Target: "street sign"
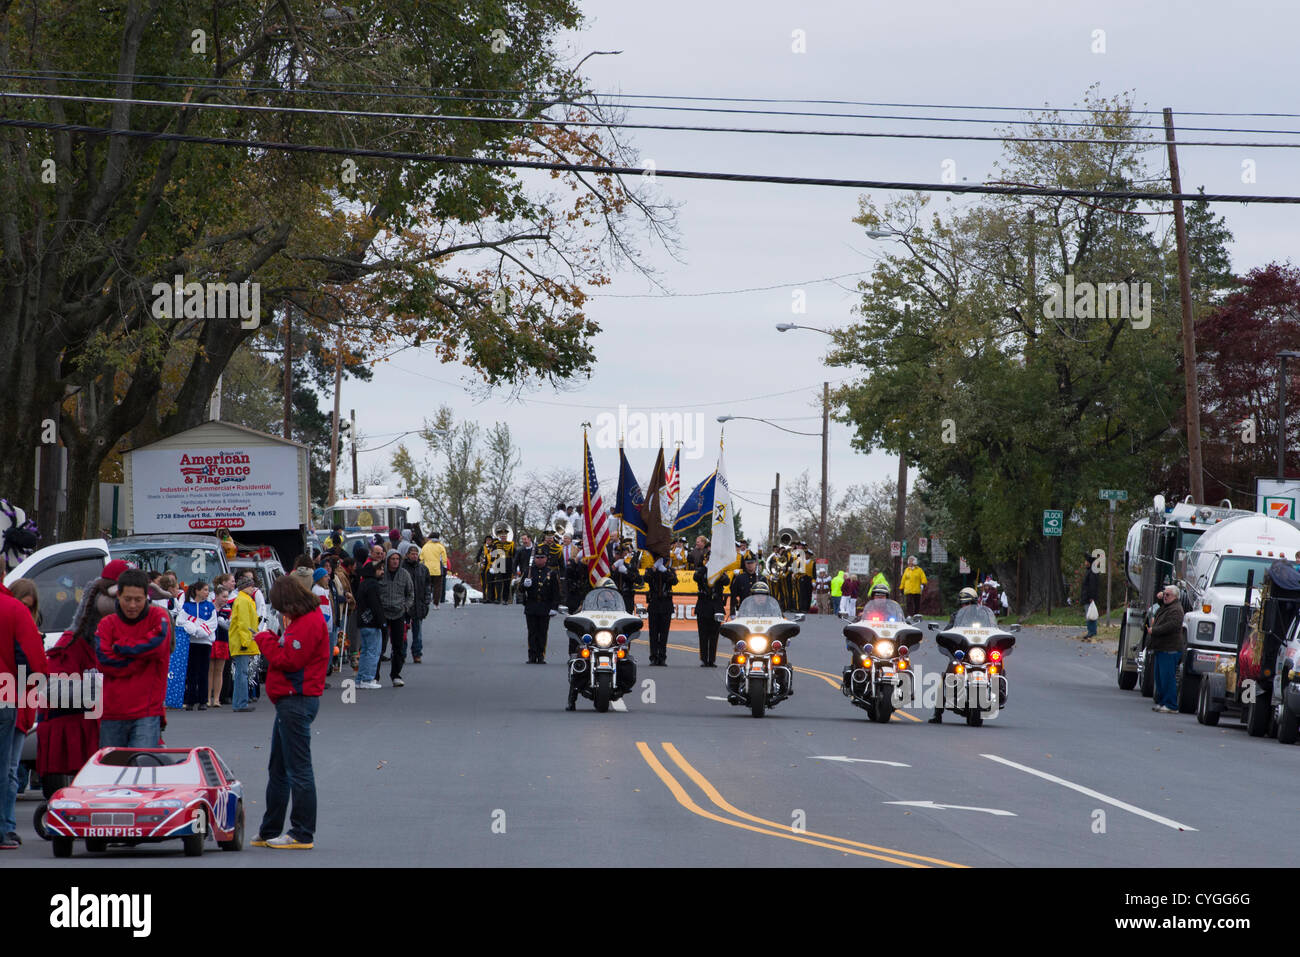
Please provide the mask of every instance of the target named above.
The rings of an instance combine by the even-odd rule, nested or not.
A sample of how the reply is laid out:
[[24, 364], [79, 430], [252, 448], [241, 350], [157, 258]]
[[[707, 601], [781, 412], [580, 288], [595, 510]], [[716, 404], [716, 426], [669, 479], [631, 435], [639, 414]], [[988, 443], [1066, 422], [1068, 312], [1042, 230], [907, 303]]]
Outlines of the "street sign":
[[948, 560], [948, 554], [946, 548], [946, 544], [942, 539], [935, 538], [930, 541], [931, 547], [931, 560], [936, 563], [946, 563]]
[[907, 554], [907, 542], [904, 540], [901, 544], [901, 557], [906, 558]]
[[964, 575], [970, 573], [970, 567], [964, 557], [959, 557], [959, 573]]
[[928, 542], [926, 538], [922, 537], [918, 539], [917, 550], [918, 554], [927, 554], [927, 546]]
[[867, 554], [850, 554], [848, 564], [848, 573], [851, 575], [869, 575], [869, 564], [870, 556]]
[[1042, 519], [1042, 532], [1044, 536], [1061, 536], [1063, 527], [1063, 510], [1056, 510], [1044, 509]]
[[1300, 479], [1288, 479], [1280, 480], [1274, 479], [1256, 478], [1256, 511], [1274, 517], [1297, 520], [1297, 507], [1300, 503]]
[[899, 557], [901, 554], [901, 543], [898, 541], [891, 541], [890, 546], [890, 553], [891, 557]]
[[1127, 491], [1119, 489], [1101, 489], [1099, 495], [1100, 500], [1110, 500], [1127, 501]]

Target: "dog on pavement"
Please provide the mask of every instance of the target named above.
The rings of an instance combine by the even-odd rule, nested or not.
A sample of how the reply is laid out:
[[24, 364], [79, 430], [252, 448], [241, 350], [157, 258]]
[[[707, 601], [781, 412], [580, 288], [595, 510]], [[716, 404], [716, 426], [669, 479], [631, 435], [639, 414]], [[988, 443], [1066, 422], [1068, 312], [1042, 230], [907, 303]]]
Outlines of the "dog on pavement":
[[457, 582], [453, 587], [454, 608], [458, 608], [465, 604], [467, 600], [467, 589], [463, 582]]

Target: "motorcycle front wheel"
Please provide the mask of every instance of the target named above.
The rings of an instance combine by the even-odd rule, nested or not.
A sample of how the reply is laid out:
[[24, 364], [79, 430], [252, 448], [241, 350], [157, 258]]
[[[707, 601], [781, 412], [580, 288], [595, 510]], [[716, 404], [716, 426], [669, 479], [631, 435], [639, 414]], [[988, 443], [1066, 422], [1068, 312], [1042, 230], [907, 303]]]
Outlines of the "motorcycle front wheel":
[[748, 694], [752, 717], [763, 718], [766, 708], [766, 683], [764, 679], [759, 678], [748, 680]]
[[594, 694], [594, 705], [597, 712], [603, 713], [608, 710], [612, 694], [612, 676], [608, 674], [599, 674], [596, 679], [596, 686]]
[[973, 708], [968, 710], [966, 718], [968, 726], [975, 727], [982, 727], [983, 719], [982, 713]]

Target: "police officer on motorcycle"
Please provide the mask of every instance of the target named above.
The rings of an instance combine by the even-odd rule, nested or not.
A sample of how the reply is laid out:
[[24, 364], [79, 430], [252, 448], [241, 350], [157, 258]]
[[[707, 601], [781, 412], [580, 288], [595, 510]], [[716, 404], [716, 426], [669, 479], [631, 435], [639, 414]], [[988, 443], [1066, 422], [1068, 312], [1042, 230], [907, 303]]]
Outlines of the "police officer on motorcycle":
[[[966, 587], [959, 592], [957, 609], [955, 609], [946, 626], [945, 630], [953, 627], [958, 609], [978, 603], [978, 595], [974, 588]], [[942, 715], [944, 710], [942, 706], [943, 692], [941, 687], [939, 691], [939, 698], [933, 715], [929, 723], [942, 724]], [[945, 655], [949, 654], [945, 649]]]

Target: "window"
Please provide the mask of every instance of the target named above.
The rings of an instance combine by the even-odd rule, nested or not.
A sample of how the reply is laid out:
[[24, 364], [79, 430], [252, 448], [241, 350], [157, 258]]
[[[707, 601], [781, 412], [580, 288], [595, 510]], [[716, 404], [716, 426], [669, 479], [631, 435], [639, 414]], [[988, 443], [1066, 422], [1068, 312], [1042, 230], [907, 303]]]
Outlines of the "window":
[[860, 620], [891, 621], [903, 622], [905, 618], [904, 610], [895, 601], [885, 599], [874, 599], [865, 604]]
[[626, 611], [626, 606], [623, 598], [620, 593], [613, 589], [603, 588], [598, 588], [589, 592], [583, 601], [582, 610], [605, 611]]
[[737, 617], [782, 617], [782, 612], [777, 600], [769, 595], [751, 595], [742, 601], [737, 613]]
[[99, 762], [88, 763], [77, 775], [73, 783], [77, 787], [93, 785], [147, 786], [162, 785], [198, 785], [202, 783], [199, 766], [191, 754], [141, 753], [130, 749], [119, 749], [109, 753]]
[[1253, 587], [1256, 591], [1262, 586], [1267, 569], [1277, 559], [1266, 557], [1253, 557], [1230, 555], [1221, 556], [1212, 581], [1212, 586], [1245, 587], [1248, 572], [1254, 570]]
[[170, 572], [176, 575], [178, 581], [188, 583], [201, 579], [208, 581], [225, 571], [226, 565], [223, 554], [216, 546], [196, 545], [189, 546], [180, 545], [168, 546], [124, 546], [110, 547], [113, 559], [123, 559], [134, 566], [146, 571]]
[[61, 633], [71, 628], [74, 617], [87, 585], [100, 576], [104, 566], [103, 556], [67, 557], [60, 556], [43, 565], [28, 575], [34, 582], [38, 592], [43, 631]]
[[990, 608], [980, 605], [969, 605], [960, 607], [955, 611], [953, 627], [989, 627], [998, 628], [996, 617]]

